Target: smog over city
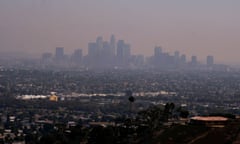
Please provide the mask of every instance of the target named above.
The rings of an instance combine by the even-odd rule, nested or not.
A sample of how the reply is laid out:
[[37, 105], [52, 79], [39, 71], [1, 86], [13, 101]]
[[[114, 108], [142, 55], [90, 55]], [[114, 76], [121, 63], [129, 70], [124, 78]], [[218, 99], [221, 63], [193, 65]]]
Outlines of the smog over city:
[[101, 36], [107, 41], [113, 33], [117, 39], [124, 39], [131, 45], [131, 49], [134, 54], [142, 54], [150, 57], [153, 53], [152, 49], [156, 46], [161, 46], [167, 52], [173, 53], [177, 50], [189, 56], [196, 55], [202, 60], [208, 55], [213, 55], [218, 62], [238, 64], [240, 60], [238, 54], [240, 52], [239, 47], [240, 28], [239, 9], [240, 2], [232, 0], [230, 1], [218, 0], [191, 1], [187, 0], [179, 1], [150, 1], [136, 0], [130, 1], [126, 0], [116, 1], [107, 0], [99, 1], [95, 0], [91, 1], [83, 0], [76, 1], [54, 0], [42, 0], [38, 1], [28, 0], [14, 1], [0, 0], [0, 52], [18, 52], [39, 55], [44, 52], [54, 52], [55, 48], [59, 46], [64, 47], [68, 54], [72, 53], [74, 49], [79, 48], [83, 49], [83, 53], [87, 54], [88, 43], [95, 40], [97, 36]]
[[213, 143], [222, 144], [231, 143], [235, 144], [240, 143], [240, 20], [240, 1], [234, 0], [203, 0], [199, 1], [185, 0], [114, 0], [0, 0], [0, 144], [50, 144], [54, 143], [73, 144], [162, 144], [168, 143], [179, 144], [183, 143], [194, 144], [204, 144]]

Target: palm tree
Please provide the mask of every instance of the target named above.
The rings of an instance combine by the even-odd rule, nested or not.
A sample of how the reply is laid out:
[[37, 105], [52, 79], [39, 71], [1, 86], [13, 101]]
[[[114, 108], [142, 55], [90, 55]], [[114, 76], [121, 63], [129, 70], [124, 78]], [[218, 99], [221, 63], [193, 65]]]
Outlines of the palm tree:
[[134, 103], [135, 99], [132, 95], [132, 91], [128, 90], [127, 90], [125, 94], [126, 94], [127, 97], [128, 95], [128, 99], [130, 103], [130, 110], [129, 110], [131, 113], [132, 109], [132, 104]]
[[168, 118], [172, 116], [173, 111], [175, 107], [175, 104], [173, 103], [166, 103], [166, 104], [164, 108], [164, 118], [163, 116], [164, 121], [168, 121]]
[[133, 103], [135, 100], [136, 99], [132, 96], [131, 95], [128, 99], [130, 103]]

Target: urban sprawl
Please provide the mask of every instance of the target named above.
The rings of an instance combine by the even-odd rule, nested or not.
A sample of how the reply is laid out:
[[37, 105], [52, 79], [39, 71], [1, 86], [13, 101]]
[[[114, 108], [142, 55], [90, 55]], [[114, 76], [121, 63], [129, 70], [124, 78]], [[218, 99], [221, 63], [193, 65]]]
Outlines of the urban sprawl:
[[40, 59], [1, 59], [0, 72], [0, 144], [48, 144], [52, 143], [75, 144], [93, 144], [102, 143], [109, 144], [116, 143], [120, 144], [169, 143], [187, 143], [191, 144], [206, 143], [238, 143], [240, 139], [240, 121], [239, 117], [240, 111], [240, 70], [228, 66], [214, 63], [214, 56], [206, 56], [206, 63], [201, 63], [197, 60], [197, 56], [192, 56], [189, 62], [185, 56], [176, 51], [173, 55], [163, 52], [161, 47], [155, 47], [153, 56], [146, 58], [141, 55], [131, 55], [130, 45], [119, 39], [117, 43], [113, 35], [108, 43], [99, 36], [95, 42], [88, 43], [88, 55], [83, 56], [81, 48], [76, 50], [71, 56], [65, 55], [63, 47], [57, 47], [54, 55], [50, 53], [44, 53]]

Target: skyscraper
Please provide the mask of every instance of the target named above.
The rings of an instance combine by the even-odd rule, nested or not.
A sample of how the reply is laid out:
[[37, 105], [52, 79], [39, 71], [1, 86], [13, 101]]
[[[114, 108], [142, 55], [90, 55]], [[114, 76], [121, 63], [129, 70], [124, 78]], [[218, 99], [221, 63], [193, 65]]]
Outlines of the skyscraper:
[[159, 57], [162, 53], [162, 48], [157, 46], [154, 48], [154, 55], [155, 57]]
[[45, 60], [53, 58], [52, 57], [52, 53], [46, 53], [48, 52], [42, 54], [42, 60]]
[[125, 44], [124, 49], [124, 58], [125, 58], [129, 59], [131, 55], [131, 53], [130, 44]]
[[110, 39], [110, 46], [111, 52], [111, 56], [114, 56], [115, 54], [115, 46], [116, 48], [115, 36], [113, 34]]
[[97, 44], [93, 42], [89, 43], [88, 44], [88, 55], [89, 57], [93, 57], [97, 56], [98, 52], [97, 48]]
[[99, 48], [97, 44], [98, 43], [92, 42], [88, 44], [88, 51], [87, 64], [88, 62], [89, 66], [94, 67], [98, 66], [100, 61], [100, 59], [99, 61], [100, 55]]
[[73, 54], [72, 57], [72, 61], [75, 63], [80, 64], [82, 60], [82, 49], [76, 49]]
[[179, 51], [175, 51], [174, 53], [174, 57], [177, 61], [180, 57], [180, 52]]
[[126, 64], [127, 66], [131, 55], [131, 51], [130, 46], [129, 44], [125, 44], [124, 41], [125, 40], [119, 40], [117, 44], [117, 58], [118, 64], [126, 66]]
[[97, 36], [96, 42], [97, 46], [97, 50], [100, 52], [102, 50], [103, 46], [103, 37], [99, 36], [98, 38]]
[[124, 51], [123, 53], [124, 49], [124, 44], [125, 46], [124, 40], [119, 40], [117, 44], [117, 57], [118, 59], [122, 59], [123, 57]]
[[56, 60], [59, 61], [63, 60], [64, 58], [64, 47], [56, 47], [55, 56]]
[[212, 56], [207, 56], [207, 61], [206, 59], [207, 66], [212, 66], [214, 63], [214, 57]]
[[197, 65], [198, 61], [197, 60], [197, 56], [192, 56], [191, 59], [191, 63], [193, 66]]
[[49, 64], [52, 60], [52, 53], [50, 53], [46, 52], [48, 53], [43, 53], [42, 56], [42, 63], [46, 65], [47, 64]]
[[104, 57], [109, 57], [111, 54], [111, 48], [110, 44], [106, 41], [104, 41], [103, 44], [103, 51], [102, 49], [103, 53], [102, 51]]
[[186, 59], [186, 55], [184, 54], [180, 56], [182, 57], [180, 59], [181, 63], [185, 64], [187, 60]]

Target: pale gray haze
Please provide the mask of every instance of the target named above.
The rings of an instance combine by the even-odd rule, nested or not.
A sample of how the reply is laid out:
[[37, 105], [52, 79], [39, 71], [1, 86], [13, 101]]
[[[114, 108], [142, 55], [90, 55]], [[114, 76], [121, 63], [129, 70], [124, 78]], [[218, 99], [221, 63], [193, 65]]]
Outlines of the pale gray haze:
[[240, 0], [0, 0], [0, 52], [11, 52], [15, 51], [20, 52], [36, 53], [40, 54], [44, 52], [54, 52], [56, 47], [60, 46], [65, 48], [66, 53], [71, 53], [77, 48], [82, 48], [85, 56], [87, 52], [88, 42], [95, 41], [97, 36], [103, 36], [103, 40], [109, 40], [112, 33], [118, 39], [122, 39], [131, 44], [133, 54], [142, 54], [149, 56], [153, 54], [153, 50], [155, 46], [161, 46], [164, 51], [172, 53], [176, 50], [187, 55], [189, 60], [191, 55], [196, 55], [203, 60], [208, 55], [213, 55], [217, 62], [232, 63], [240, 63]]

